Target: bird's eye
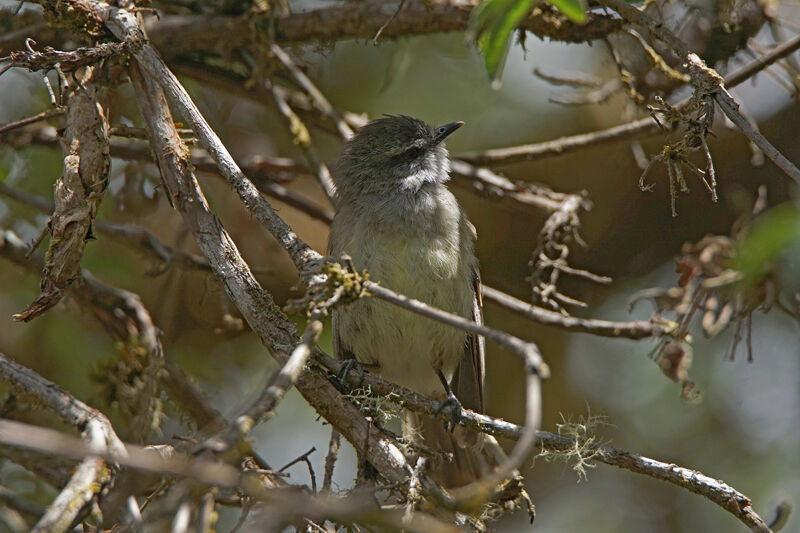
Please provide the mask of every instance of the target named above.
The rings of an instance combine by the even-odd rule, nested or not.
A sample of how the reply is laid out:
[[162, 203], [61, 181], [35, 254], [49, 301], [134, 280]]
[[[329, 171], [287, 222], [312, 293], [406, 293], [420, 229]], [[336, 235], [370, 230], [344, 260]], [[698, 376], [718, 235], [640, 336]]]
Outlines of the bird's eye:
[[445, 132], [445, 128], [443, 127], [438, 127], [436, 131], [437, 134], [441, 134]]

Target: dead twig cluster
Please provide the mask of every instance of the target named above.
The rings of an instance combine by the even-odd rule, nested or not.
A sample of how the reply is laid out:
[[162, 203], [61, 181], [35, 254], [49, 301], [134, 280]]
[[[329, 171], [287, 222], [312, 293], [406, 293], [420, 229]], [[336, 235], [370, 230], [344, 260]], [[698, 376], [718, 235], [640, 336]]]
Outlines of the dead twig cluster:
[[650, 299], [655, 307], [654, 319], [663, 320], [668, 316], [673, 317], [678, 326], [670, 339], [662, 340], [654, 351], [654, 357], [667, 377], [682, 384], [682, 396], [689, 399], [696, 397], [695, 384], [689, 379], [688, 372], [692, 360], [691, 331], [697, 321], [706, 337], [715, 337], [731, 325], [734, 330], [728, 357], [733, 360], [741, 341], [745, 340], [749, 362], [754, 360], [752, 336], [752, 315], [757, 309], [767, 313], [778, 301], [779, 291], [773, 274], [765, 271], [755, 283], [743, 283], [743, 274], [736, 268], [735, 260], [741, 240], [754, 216], [766, 208], [765, 188], [762, 187], [752, 213], [743, 217], [735, 224], [733, 235], [708, 235], [696, 242], [686, 242], [675, 260], [675, 270], [680, 276], [675, 286], [668, 289], [648, 289], [637, 294], [631, 301], [631, 308], [643, 299]]
[[570, 248], [573, 242], [586, 247], [578, 232], [580, 225], [579, 212], [590, 208], [591, 204], [584, 195], [574, 194], [566, 197], [552, 215], [548, 218], [539, 234], [538, 243], [532, 254], [529, 262], [530, 274], [527, 280], [531, 285], [533, 302], [568, 316], [565, 306], [575, 306], [586, 307], [585, 303], [562, 293], [557, 285], [562, 274], [572, 275], [600, 283], [611, 283], [610, 278], [572, 267], [568, 263]]

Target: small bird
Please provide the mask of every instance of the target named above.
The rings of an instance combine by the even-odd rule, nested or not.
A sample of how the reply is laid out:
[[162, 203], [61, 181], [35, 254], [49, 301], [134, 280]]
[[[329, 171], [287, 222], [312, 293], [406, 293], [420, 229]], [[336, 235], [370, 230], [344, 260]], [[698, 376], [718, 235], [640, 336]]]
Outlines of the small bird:
[[[478, 263], [474, 252], [475, 230], [456, 199], [444, 184], [449, 180], [450, 163], [444, 140], [465, 123], [454, 122], [435, 128], [418, 119], [402, 115], [381, 117], [366, 124], [347, 142], [334, 168], [337, 210], [330, 233], [329, 252], [336, 259], [347, 253], [357, 270], [367, 269], [372, 279], [404, 295], [481, 324], [483, 320], [479, 289]], [[383, 378], [442, 402], [442, 408], [451, 410], [454, 429], [462, 406], [483, 413], [484, 351], [483, 338], [421, 316], [375, 298], [364, 298], [333, 311], [333, 338], [335, 357], [345, 360], [354, 359]], [[440, 421], [406, 411], [403, 418], [403, 435], [419, 445], [453, 454], [453, 461], [438, 468], [438, 480], [448, 487], [461, 486], [479, 477], [486, 468], [480, 455], [481, 435], [459, 427], [450, 432]]]

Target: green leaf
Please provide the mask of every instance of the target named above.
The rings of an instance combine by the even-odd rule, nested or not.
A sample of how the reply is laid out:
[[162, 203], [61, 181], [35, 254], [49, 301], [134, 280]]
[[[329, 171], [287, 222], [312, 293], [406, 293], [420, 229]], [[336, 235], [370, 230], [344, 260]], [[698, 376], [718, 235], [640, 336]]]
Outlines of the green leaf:
[[743, 273], [745, 284], [753, 284], [758, 282], [769, 267], [783, 252], [793, 245], [800, 244], [800, 209], [789, 202], [771, 209], [757, 220], [750, 229], [739, 246], [734, 262], [735, 267]]
[[548, 1], [562, 13], [573, 21], [579, 23], [584, 23], [587, 19], [587, 12], [586, 14], [587, 4], [586, 0], [550, 0]]
[[[528, 15], [539, 0], [483, 0], [473, 11], [467, 34], [468, 38], [477, 44], [484, 57], [485, 66], [490, 78], [494, 83], [498, 83], [506, 60], [511, 41], [511, 34]], [[554, 0], [550, 2], [566, 16], [577, 22], [584, 22], [586, 18], [586, 0]]]
[[468, 32], [468, 37], [475, 42], [483, 54], [486, 70], [493, 82], [497, 82], [502, 72], [510, 45], [511, 33], [530, 12], [538, 0], [485, 0], [474, 9]]

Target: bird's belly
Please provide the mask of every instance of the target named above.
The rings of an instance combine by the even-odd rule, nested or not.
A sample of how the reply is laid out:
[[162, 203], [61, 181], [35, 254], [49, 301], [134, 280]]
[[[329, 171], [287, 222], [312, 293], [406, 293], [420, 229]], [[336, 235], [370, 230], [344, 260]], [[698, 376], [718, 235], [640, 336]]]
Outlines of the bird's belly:
[[[340, 343], [362, 363], [377, 365], [375, 371], [388, 380], [423, 394], [438, 398], [444, 397], [444, 390], [435, 371], [439, 368], [449, 381], [465, 349], [466, 334], [461, 330], [437, 322], [373, 297], [366, 297], [337, 310], [337, 326]], [[371, 279], [397, 292], [466, 318], [471, 315], [472, 295], [471, 267], [462, 256], [458, 243], [450, 243], [426, 237], [424, 241], [412, 239], [380, 239], [354, 247], [351, 253], [355, 267], [370, 272]]]

